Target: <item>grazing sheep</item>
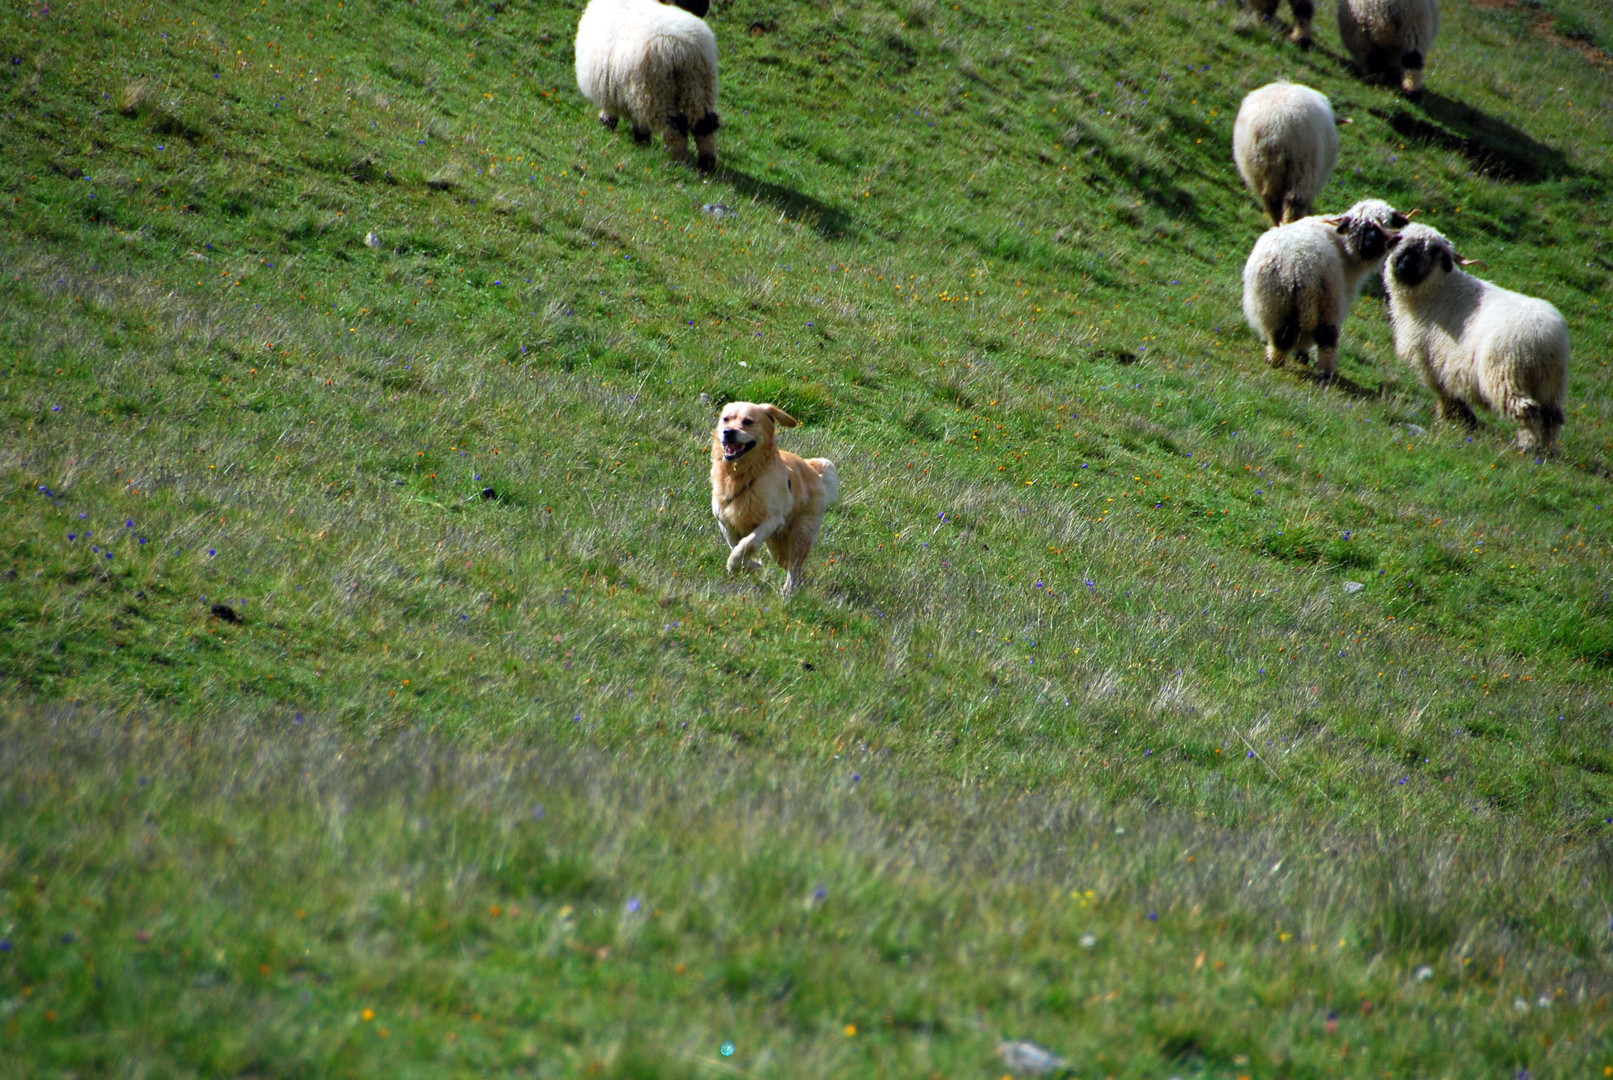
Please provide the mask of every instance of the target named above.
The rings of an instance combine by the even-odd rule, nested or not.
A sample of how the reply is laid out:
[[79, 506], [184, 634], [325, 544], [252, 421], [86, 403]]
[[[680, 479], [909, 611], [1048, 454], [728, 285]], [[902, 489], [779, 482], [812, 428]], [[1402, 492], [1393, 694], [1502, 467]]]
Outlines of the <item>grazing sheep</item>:
[[[1289, 0], [1295, 24], [1289, 39], [1304, 49], [1313, 47], [1312, 24], [1314, 13], [1314, 0]], [[1249, 0], [1250, 7], [1261, 20], [1268, 22], [1274, 18], [1281, 0]]]
[[661, 134], [675, 161], [686, 162], [688, 136], [696, 138], [698, 169], [708, 173], [716, 167], [715, 133], [717, 129], [718, 59], [715, 35], [700, 17], [707, 12], [710, 0], [682, 0], [680, 7], [651, 0], [591, 0], [580, 19], [575, 46], [575, 65], [579, 90], [600, 109], [599, 121], [613, 131], [620, 116], [627, 115], [636, 142], [647, 143], [653, 133]]
[[1410, 219], [1381, 200], [1364, 200], [1337, 217], [1313, 216], [1267, 230], [1257, 241], [1243, 269], [1243, 310], [1250, 325], [1267, 344], [1266, 359], [1271, 366], [1281, 365], [1292, 350], [1304, 355], [1313, 342], [1318, 348], [1317, 374], [1325, 380], [1334, 376], [1340, 327], [1368, 274], [1377, 268], [1399, 239], [1389, 231], [1403, 228]]
[[1339, 153], [1338, 125], [1327, 97], [1300, 84], [1277, 82], [1257, 89], [1244, 98], [1235, 121], [1233, 151], [1238, 171], [1274, 225], [1294, 222], [1308, 214], [1316, 198], [1333, 173]]
[[1344, 45], [1366, 75], [1398, 83], [1413, 101], [1421, 97], [1426, 56], [1439, 32], [1439, 0], [1339, 0], [1337, 7], [1338, 26]]
[[1570, 347], [1567, 322], [1550, 302], [1511, 291], [1470, 275], [1460, 268], [1473, 263], [1457, 254], [1450, 241], [1430, 226], [1414, 225], [1404, 230], [1384, 272], [1397, 354], [1415, 369], [1424, 384], [1438, 395], [1440, 418], [1457, 419], [1471, 427], [1478, 423], [1469, 403], [1476, 402], [1519, 422], [1518, 449], [1552, 453], [1563, 423]]

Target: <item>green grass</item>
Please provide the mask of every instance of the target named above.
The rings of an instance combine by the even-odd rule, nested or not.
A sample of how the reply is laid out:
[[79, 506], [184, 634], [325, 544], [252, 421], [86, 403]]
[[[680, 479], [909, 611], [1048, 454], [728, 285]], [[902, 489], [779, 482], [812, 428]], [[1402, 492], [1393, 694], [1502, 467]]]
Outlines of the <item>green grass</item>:
[[[1031, 1037], [1065, 1054], [1078, 1076], [1596, 1075], [1613, 1066], [1613, 607], [1610, 566], [1609, 87], [1604, 71], [1505, 7], [1450, 10], [1420, 107], [1351, 79], [1327, 18], [1307, 55], [1223, 5], [860, 4], [784, 10], [745, 0], [712, 13], [724, 56], [722, 168], [710, 182], [597, 127], [571, 80], [572, 7], [384, 2], [16, 8], [0, 14], [7, 154], [0, 165], [0, 939], [0, 1075], [1001, 1076], [996, 1041]], [[1561, 459], [1519, 458], [1494, 416], [1473, 434], [1433, 423], [1430, 397], [1395, 358], [1379, 299], [1364, 296], [1345, 330], [1339, 387], [1266, 366], [1239, 312], [1239, 269], [1261, 221], [1229, 162], [1230, 121], [1244, 92], [1281, 75], [1318, 86], [1351, 118], [1327, 208], [1371, 195], [1418, 208], [1501, 284], [1551, 299], [1570, 320], [1575, 352]], [[836, 459], [845, 485], [800, 594], [725, 576], [705, 475], [713, 406], [733, 396], [777, 401], [805, 421], [785, 445]]]

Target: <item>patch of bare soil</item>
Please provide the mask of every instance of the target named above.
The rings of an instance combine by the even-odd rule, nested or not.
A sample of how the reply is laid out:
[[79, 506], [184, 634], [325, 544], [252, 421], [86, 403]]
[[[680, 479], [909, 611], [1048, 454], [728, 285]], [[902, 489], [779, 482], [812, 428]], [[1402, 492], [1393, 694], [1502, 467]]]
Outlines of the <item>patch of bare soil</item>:
[[[1538, 13], [1530, 29], [1536, 36], [1553, 44], [1579, 52], [1588, 62], [1605, 69], [1613, 69], [1613, 56], [1592, 43], [1565, 35], [1556, 29], [1557, 16], [1547, 13]], [[1518, 0], [1473, 0], [1474, 6], [1487, 9], [1516, 10], [1521, 6]]]

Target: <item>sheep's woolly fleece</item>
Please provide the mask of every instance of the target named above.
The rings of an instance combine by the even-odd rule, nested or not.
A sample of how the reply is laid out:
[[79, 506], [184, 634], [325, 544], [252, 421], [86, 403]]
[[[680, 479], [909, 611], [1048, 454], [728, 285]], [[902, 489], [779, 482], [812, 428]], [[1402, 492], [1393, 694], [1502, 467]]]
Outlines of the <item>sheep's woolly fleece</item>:
[[613, 128], [620, 116], [627, 116], [636, 138], [643, 142], [653, 133], [661, 135], [675, 159], [686, 160], [688, 134], [695, 135], [702, 169], [714, 168], [718, 89], [718, 55], [715, 34], [702, 19], [679, 7], [650, 0], [592, 0], [580, 19], [575, 46], [575, 69], [580, 92], [600, 109], [600, 121]]
[[1331, 176], [1338, 160], [1340, 143], [1334, 113], [1326, 96], [1309, 87], [1280, 81], [1260, 88], [1245, 96], [1236, 119], [1233, 137], [1233, 152], [1238, 171], [1274, 225], [1293, 222], [1307, 215]]

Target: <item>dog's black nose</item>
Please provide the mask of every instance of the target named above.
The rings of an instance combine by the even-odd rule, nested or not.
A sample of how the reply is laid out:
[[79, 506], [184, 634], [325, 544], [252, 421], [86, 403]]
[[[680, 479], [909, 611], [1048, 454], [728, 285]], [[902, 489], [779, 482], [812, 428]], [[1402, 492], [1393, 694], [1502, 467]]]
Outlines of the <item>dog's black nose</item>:
[[737, 441], [737, 433], [732, 429], [723, 429], [720, 436], [721, 440], [725, 444]]

